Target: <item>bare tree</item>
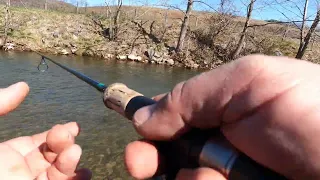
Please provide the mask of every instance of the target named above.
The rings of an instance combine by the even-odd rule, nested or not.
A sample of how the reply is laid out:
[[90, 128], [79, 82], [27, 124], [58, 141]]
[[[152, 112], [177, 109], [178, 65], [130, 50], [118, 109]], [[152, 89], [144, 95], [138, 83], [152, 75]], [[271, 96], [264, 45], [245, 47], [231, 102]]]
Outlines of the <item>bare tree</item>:
[[119, 19], [121, 11], [122, 5], [123, 5], [123, 1], [122, 0], [118, 0], [116, 12], [113, 20], [113, 37], [110, 39], [114, 40], [116, 39], [119, 31]]
[[194, 1], [192, 0], [188, 0], [188, 2], [187, 9], [185, 13], [183, 22], [181, 28], [180, 34], [178, 42], [176, 49], [176, 52], [181, 52], [183, 48], [186, 35], [187, 35], [188, 25], [189, 27], [190, 16], [192, 12]]
[[245, 40], [247, 30], [249, 26], [249, 22], [251, 18], [253, 9], [254, 7], [254, 2], [255, 4], [256, 0], [250, 0], [250, 2], [248, 6], [247, 7], [247, 14], [245, 23], [239, 40], [235, 51], [233, 52], [231, 57], [232, 59], [236, 59], [239, 55], [243, 47]]
[[48, 10], [48, 0], [45, 0], [45, 10]]
[[5, 9], [5, 20], [4, 24], [5, 22], [4, 33], [4, 38], [2, 46], [3, 48], [6, 45], [8, 37], [8, 33], [10, 24], [10, 7], [11, 5], [10, 0], [7, 0], [7, 1]]
[[320, 8], [318, 8], [317, 13], [313, 22], [305, 37], [302, 38], [302, 43], [301, 41], [300, 46], [296, 56], [297, 59], [302, 59], [307, 49], [313, 34], [314, 34], [315, 31], [319, 23], [320, 19]]
[[76, 12], [78, 15], [79, 11], [79, 0], [77, 0], [76, 5]]
[[85, 13], [87, 13], [88, 3], [86, 0], [84, 3], [85, 9]]
[[302, 46], [303, 48], [305, 33], [305, 27], [307, 14], [308, 8], [309, 0], [305, 0], [303, 15], [301, 27], [300, 34], [300, 43], [299, 50], [297, 51], [301, 51]]

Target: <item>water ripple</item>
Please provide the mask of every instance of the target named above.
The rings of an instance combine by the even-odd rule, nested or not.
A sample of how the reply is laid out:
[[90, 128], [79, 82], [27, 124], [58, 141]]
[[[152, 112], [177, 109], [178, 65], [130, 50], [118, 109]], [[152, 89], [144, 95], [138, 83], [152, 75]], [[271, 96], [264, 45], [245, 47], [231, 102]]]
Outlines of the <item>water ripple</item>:
[[[47, 72], [43, 73], [38, 72], [37, 66], [40, 61], [40, 57], [35, 54], [27, 53], [0, 53], [0, 87], [4, 87], [19, 81], [24, 81], [28, 83], [31, 90], [29, 95], [20, 107], [13, 112], [4, 117], [0, 117], [0, 140], [4, 141], [17, 136], [28, 135], [44, 131], [56, 124], [75, 121], [80, 124], [82, 131], [76, 142], [83, 147], [83, 156], [81, 162], [81, 167], [86, 167], [92, 169], [94, 174], [94, 179], [130, 179], [123, 165], [123, 151], [127, 143], [138, 138], [130, 123], [118, 114], [104, 107], [102, 101], [102, 95], [94, 89], [62, 69], [48, 62], [50, 68]], [[147, 96], [151, 96], [169, 91], [176, 83], [185, 80], [200, 72], [194, 72], [182, 69], [162, 66], [132, 63], [116, 63], [112, 61], [98, 61], [93, 58], [71, 57], [58, 57], [50, 56], [62, 63], [106, 84], [118, 82], [126, 83], [130, 87], [139, 91]]]

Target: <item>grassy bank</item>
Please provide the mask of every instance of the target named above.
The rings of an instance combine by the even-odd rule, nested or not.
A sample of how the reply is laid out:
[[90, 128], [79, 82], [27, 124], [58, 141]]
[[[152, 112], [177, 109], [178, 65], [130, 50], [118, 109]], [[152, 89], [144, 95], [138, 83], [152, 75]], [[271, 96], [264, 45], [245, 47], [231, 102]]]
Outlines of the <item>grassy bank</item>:
[[[139, 8], [138, 12], [133, 8], [127, 7], [120, 17], [119, 35], [117, 41], [110, 41], [106, 36], [106, 31], [111, 21], [104, 16], [103, 8], [89, 9], [87, 14], [83, 14], [67, 13], [55, 11], [45, 11], [40, 9], [16, 7], [11, 7], [11, 19], [8, 42], [14, 44], [14, 50], [21, 51], [36, 51], [57, 54], [87, 56], [93, 56], [99, 58], [109, 59], [130, 60], [146, 63], [154, 63], [188, 67], [189, 68], [214, 68], [222, 64], [230, 61], [229, 55], [234, 49], [239, 37], [243, 24], [243, 19], [239, 17], [235, 18], [231, 16], [222, 16], [215, 14], [208, 14], [196, 12], [191, 20], [185, 47], [182, 53], [178, 54], [172, 52], [178, 40], [181, 23], [182, 14], [175, 11], [166, 11], [161, 9], [151, 8]], [[240, 56], [256, 53], [260, 53], [270, 55], [281, 55], [294, 57], [299, 47], [299, 31], [295, 28], [282, 25], [270, 25], [266, 26], [259, 26], [250, 28], [246, 40], [245, 46]], [[320, 47], [318, 39], [311, 44], [304, 58], [314, 62], [320, 62]], [[4, 6], [0, 6], [1, 10], [0, 17], [0, 26], [4, 28]], [[251, 24], [260, 24], [265, 22], [259, 21], [252, 21]], [[154, 58], [150, 59], [150, 51], [152, 51]], [[138, 14], [138, 17], [133, 17], [133, 13]], [[3, 28], [0, 32], [3, 36]]]

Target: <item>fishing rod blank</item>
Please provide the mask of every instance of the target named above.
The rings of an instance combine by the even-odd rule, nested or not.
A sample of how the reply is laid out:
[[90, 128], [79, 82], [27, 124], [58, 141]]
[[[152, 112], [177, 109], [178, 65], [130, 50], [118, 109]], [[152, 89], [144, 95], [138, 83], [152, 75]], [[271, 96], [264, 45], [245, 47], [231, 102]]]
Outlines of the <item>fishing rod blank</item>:
[[[165, 172], [165, 179], [168, 180], [175, 179], [176, 175], [181, 168], [191, 168], [206, 167], [214, 169], [221, 173], [229, 180], [286, 180], [287, 178], [259, 164], [234, 148], [221, 133], [219, 129], [209, 130], [205, 131], [197, 129], [193, 129], [178, 139], [167, 141], [153, 141], [154, 144], [159, 152], [166, 159], [166, 167], [170, 170]], [[146, 106], [155, 104], [155, 101], [129, 88], [125, 85], [120, 83], [116, 83], [109, 86], [108, 87], [76, 71], [57, 63], [51, 59], [38, 53], [38, 54], [78, 77], [80, 79], [104, 93], [104, 99], [105, 106], [117, 112], [125, 117], [129, 120], [132, 120], [135, 113], [140, 109]]]
[[[83, 74], [65, 66], [39, 53], [36, 54], [39, 54], [42, 58], [40, 65], [39, 63], [38, 70], [41, 64], [43, 66], [45, 62], [45, 58], [46, 59], [57, 65], [65, 70], [70, 73], [74, 75], [83, 81], [87, 83], [91, 86], [95, 88], [99, 91], [103, 93], [105, 91], [106, 87], [104, 84], [96, 81]], [[48, 65], [47, 64], [47, 68], [46, 71], [48, 69]]]

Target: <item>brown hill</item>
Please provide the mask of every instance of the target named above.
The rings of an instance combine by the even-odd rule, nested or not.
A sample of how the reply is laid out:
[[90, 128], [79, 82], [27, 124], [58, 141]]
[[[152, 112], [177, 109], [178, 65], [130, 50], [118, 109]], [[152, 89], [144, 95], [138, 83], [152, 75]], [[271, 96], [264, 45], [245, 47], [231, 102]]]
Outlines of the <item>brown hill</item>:
[[[20, 7], [31, 8], [35, 8], [44, 9], [45, 5], [45, 0], [11, 0], [11, 6]], [[51, 10], [55, 10], [67, 12], [70, 12], [75, 10], [75, 7], [71, 4], [62, 1], [56, 0], [48, 0], [48, 8]], [[0, 0], [0, 4], [6, 4], [7, 0]]]

